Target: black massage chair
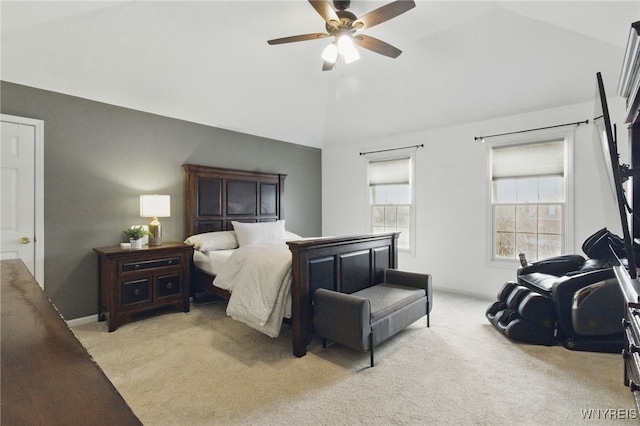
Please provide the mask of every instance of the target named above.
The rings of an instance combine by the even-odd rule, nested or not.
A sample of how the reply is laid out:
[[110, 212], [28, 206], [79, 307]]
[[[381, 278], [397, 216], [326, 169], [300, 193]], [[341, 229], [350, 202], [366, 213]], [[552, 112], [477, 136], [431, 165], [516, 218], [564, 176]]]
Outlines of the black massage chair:
[[604, 228], [592, 235], [583, 243], [582, 248], [587, 258], [580, 255], [562, 255], [523, 265], [517, 272], [517, 280], [505, 283], [498, 294], [498, 300], [491, 305], [486, 312], [487, 318], [498, 330], [513, 340], [536, 344], [552, 345], [559, 341], [568, 349], [598, 352], [620, 352], [623, 347], [623, 330], [621, 323], [624, 313], [624, 299], [612, 268], [624, 254], [624, 245], [621, 239]]

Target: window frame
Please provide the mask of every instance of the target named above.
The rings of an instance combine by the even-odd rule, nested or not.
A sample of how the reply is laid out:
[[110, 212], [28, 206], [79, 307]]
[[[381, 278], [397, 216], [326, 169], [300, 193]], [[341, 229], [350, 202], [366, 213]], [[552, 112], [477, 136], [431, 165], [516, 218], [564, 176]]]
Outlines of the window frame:
[[489, 220], [486, 236], [487, 245], [486, 249], [488, 265], [511, 268], [519, 264], [519, 259], [507, 259], [495, 257], [496, 238], [494, 212], [492, 180], [492, 149], [496, 147], [514, 146], [547, 142], [557, 140], [564, 140], [564, 168], [565, 174], [564, 185], [565, 197], [562, 224], [562, 253], [572, 253], [574, 249], [575, 206], [574, 189], [574, 148], [575, 130], [559, 129], [551, 129], [539, 130], [518, 134], [507, 135], [495, 137], [485, 142], [486, 148], [486, 186], [487, 216]]
[[404, 254], [415, 256], [416, 238], [416, 178], [416, 157], [415, 152], [400, 152], [393, 154], [387, 153], [379, 154], [368, 154], [366, 160], [366, 182], [365, 180], [367, 195], [366, 199], [367, 205], [367, 228], [369, 232], [373, 232], [372, 207], [371, 199], [370, 176], [370, 170], [369, 163], [373, 162], [390, 161], [406, 158], [410, 159], [411, 166], [410, 175], [410, 188], [411, 198], [409, 227], [410, 225], [409, 248], [402, 248], [398, 247], [398, 252]]

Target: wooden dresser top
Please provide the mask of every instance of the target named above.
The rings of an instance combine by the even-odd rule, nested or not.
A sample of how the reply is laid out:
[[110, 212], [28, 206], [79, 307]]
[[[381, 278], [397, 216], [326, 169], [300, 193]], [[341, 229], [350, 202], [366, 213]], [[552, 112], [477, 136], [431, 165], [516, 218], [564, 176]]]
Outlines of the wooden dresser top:
[[21, 260], [1, 260], [1, 305], [0, 379], [2, 400], [0, 416], [4, 424], [100, 424], [137, 425], [141, 423], [113, 385], [77, 339]]

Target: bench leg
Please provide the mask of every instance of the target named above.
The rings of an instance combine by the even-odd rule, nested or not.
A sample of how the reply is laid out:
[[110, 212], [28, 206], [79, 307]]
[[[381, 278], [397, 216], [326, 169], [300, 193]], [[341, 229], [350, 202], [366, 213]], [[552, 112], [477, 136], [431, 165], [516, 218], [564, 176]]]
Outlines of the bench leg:
[[369, 335], [370, 354], [370, 366], [373, 367], [374, 367], [374, 353], [373, 338], [373, 334], [372, 331]]

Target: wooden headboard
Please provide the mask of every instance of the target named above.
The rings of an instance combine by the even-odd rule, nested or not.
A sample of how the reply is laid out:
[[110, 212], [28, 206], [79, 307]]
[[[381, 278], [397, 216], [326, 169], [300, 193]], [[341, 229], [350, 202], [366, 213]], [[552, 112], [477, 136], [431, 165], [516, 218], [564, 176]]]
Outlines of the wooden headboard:
[[211, 167], [184, 163], [183, 167], [186, 173], [186, 236], [207, 232], [232, 230], [231, 221], [248, 222], [262, 222], [273, 221], [284, 218], [282, 202], [284, 193], [285, 174], [264, 173]]

